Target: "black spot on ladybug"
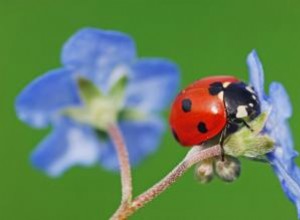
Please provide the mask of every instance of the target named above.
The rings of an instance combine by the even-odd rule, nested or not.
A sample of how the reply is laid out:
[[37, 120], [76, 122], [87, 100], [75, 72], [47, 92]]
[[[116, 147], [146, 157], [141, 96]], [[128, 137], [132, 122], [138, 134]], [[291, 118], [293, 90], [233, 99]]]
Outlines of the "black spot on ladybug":
[[217, 94], [224, 90], [223, 84], [220, 82], [215, 82], [211, 84], [210, 83], [209, 89], [209, 93], [212, 95], [219, 95]]
[[185, 112], [190, 112], [191, 111], [192, 103], [190, 99], [183, 99], [182, 102], [182, 110]]
[[203, 122], [199, 122], [198, 126], [197, 127], [199, 132], [202, 133], [206, 133], [208, 131], [206, 127], [206, 124]]
[[176, 140], [176, 141], [180, 142], [177, 134], [174, 129], [172, 129], [172, 133], [174, 137]]

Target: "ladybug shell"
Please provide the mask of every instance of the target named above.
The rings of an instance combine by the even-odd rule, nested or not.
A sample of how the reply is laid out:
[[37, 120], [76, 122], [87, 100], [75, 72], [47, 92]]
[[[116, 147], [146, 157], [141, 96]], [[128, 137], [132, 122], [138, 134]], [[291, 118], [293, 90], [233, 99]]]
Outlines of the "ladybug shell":
[[185, 90], [187, 90], [193, 88], [209, 88], [212, 83], [219, 82], [223, 83], [228, 82], [228, 83], [239, 82], [240, 80], [235, 77], [231, 76], [227, 76], [225, 75], [223, 76], [214, 76], [206, 77], [196, 81], [188, 86]]
[[224, 128], [227, 122], [227, 115], [225, 105], [222, 96], [211, 95], [209, 89], [211, 84], [218, 82], [224, 83], [239, 82], [237, 78], [229, 76], [214, 76], [201, 79], [188, 86], [188, 87], [180, 92], [173, 103], [169, 120], [174, 136], [181, 145], [189, 147], [202, 143], [218, 135]]

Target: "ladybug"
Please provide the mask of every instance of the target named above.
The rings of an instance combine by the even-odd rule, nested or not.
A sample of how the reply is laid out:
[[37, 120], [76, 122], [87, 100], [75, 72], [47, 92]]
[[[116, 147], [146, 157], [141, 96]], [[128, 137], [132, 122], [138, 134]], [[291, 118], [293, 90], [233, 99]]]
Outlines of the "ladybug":
[[175, 99], [172, 106], [169, 120], [172, 131], [175, 138], [181, 145], [188, 147], [201, 144], [214, 138], [219, 137], [221, 147], [226, 136], [236, 131], [242, 126], [246, 126], [251, 129], [247, 122], [251, 121], [260, 114], [260, 104], [258, 96], [253, 87], [232, 76], [211, 76], [199, 80], [193, 83], [179, 93]]

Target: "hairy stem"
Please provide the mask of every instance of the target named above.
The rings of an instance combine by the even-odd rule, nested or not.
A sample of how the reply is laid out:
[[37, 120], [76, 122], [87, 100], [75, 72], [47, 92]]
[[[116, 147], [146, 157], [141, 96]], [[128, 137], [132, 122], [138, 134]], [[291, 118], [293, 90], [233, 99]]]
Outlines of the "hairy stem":
[[129, 161], [128, 154], [121, 132], [116, 124], [110, 124], [108, 128], [108, 132], [114, 144], [117, 154], [119, 162], [120, 170], [121, 174], [122, 194], [122, 198], [120, 208], [124, 208], [131, 204], [132, 196], [132, 183], [131, 170]]
[[221, 147], [218, 145], [205, 149], [201, 146], [196, 146], [191, 149], [183, 160], [166, 176], [160, 181], [152, 187], [134, 199], [130, 206], [119, 209], [113, 216], [111, 219], [114, 220], [120, 220], [125, 219], [134, 213], [140, 208], [147, 204], [147, 203], [151, 201], [163, 192], [180, 178], [190, 167], [199, 162], [206, 159], [221, 155]]

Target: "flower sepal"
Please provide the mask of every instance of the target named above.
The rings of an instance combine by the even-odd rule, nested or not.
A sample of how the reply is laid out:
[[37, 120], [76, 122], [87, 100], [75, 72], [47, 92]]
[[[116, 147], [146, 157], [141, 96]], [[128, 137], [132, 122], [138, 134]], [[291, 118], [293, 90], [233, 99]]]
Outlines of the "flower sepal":
[[211, 182], [214, 176], [214, 172], [213, 161], [215, 161], [211, 158], [212, 159], [207, 159], [200, 162], [196, 165], [195, 170], [195, 176], [198, 181], [198, 182], [203, 184]]
[[250, 129], [245, 126], [236, 132], [231, 135], [225, 140], [224, 144], [224, 148], [225, 154], [235, 157], [239, 157], [241, 156], [254, 159], [261, 158], [274, 149], [274, 142], [272, 138], [262, 132], [269, 114], [268, 112], [262, 112], [259, 116], [249, 123]]
[[116, 123], [117, 120], [123, 108], [125, 91], [127, 83], [127, 76], [123, 75], [118, 78], [107, 94], [103, 94], [93, 82], [85, 78], [81, 77], [77, 78], [77, 83], [82, 105], [78, 107], [70, 107], [62, 110], [62, 114], [73, 119], [78, 122], [86, 124], [103, 131], [107, 131], [107, 126], [112, 123]]
[[214, 162], [215, 172], [218, 177], [222, 180], [229, 183], [234, 181], [237, 180], [240, 175], [241, 171], [241, 167], [240, 162], [237, 158], [226, 155], [224, 158], [224, 161], [222, 158], [218, 157], [216, 158]]

